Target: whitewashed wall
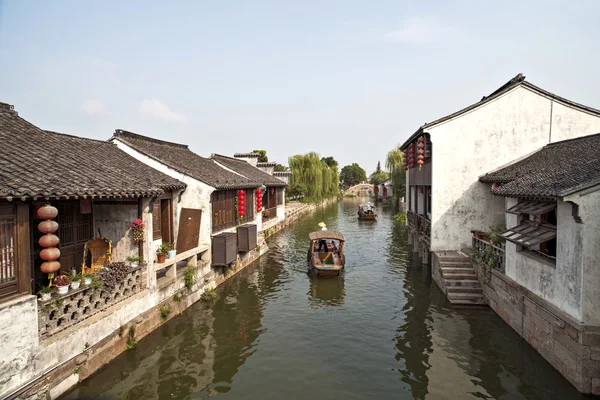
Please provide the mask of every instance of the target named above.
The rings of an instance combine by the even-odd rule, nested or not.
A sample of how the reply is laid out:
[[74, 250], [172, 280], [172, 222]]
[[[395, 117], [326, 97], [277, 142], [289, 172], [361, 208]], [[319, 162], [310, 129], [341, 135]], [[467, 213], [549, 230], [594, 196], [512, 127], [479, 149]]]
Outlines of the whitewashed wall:
[[[117, 139], [112, 141], [123, 151], [153, 168], [185, 183], [187, 187], [181, 196], [181, 202], [177, 198], [173, 201], [175, 229], [175, 240], [177, 235], [179, 223], [179, 218], [182, 208], [202, 209], [199, 244], [209, 244], [210, 242], [212, 221], [210, 197], [215, 188], [208, 185], [189, 176], [179, 172], [163, 164], [158, 161], [139, 152]], [[161, 243], [159, 241], [155, 241], [154, 246]]]
[[478, 182], [478, 177], [539, 149], [548, 143], [600, 132], [600, 118], [596, 116], [564, 106], [523, 87], [519, 86], [496, 99], [472, 111], [428, 129], [433, 144], [432, 187], [432, 230], [431, 247], [432, 251], [447, 250], [458, 250], [470, 244], [470, 229], [488, 230], [490, 226], [503, 221], [503, 200], [493, 198], [489, 193], [490, 186]]
[[[596, 187], [597, 191], [588, 194], [584, 192], [567, 197], [565, 201], [571, 201], [579, 205], [579, 214], [583, 224], [575, 224], [575, 228], [571, 231], [567, 231], [567, 236], [564, 244], [570, 249], [581, 249], [580, 260], [583, 277], [582, 282], [581, 319], [585, 324], [600, 325], [600, 309], [598, 305], [600, 297], [600, 187]], [[575, 261], [567, 254], [563, 262], [567, 263]]]

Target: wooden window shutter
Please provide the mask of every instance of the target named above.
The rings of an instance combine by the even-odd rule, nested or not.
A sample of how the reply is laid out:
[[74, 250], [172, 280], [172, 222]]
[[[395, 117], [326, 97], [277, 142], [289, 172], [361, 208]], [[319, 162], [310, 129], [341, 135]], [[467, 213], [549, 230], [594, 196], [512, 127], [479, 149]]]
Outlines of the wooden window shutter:
[[161, 213], [160, 200], [159, 202], [158, 200], [154, 202], [152, 214], [153, 214], [153, 219], [152, 223], [153, 229], [153, 240], [161, 239]]

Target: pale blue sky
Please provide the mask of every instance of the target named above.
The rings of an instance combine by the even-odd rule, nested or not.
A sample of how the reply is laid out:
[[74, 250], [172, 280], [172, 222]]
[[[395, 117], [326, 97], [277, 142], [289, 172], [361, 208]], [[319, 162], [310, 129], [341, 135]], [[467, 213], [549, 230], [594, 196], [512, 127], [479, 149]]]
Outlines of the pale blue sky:
[[315, 150], [323, 156], [333, 155], [343, 165], [357, 161], [370, 173], [388, 150], [423, 124], [476, 101], [522, 71], [532, 83], [583, 104], [600, 108], [600, 81], [598, 77], [600, 29], [600, 1], [447, 1], [413, 2], [389, 1], [174, 1], [0, 1], [0, 101], [14, 104], [20, 115], [44, 129], [103, 139], [109, 138], [116, 127], [163, 139], [185, 143], [204, 157], [213, 152], [228, 154], [264, 147], [272, 160], [286, 163], [289, 155]]

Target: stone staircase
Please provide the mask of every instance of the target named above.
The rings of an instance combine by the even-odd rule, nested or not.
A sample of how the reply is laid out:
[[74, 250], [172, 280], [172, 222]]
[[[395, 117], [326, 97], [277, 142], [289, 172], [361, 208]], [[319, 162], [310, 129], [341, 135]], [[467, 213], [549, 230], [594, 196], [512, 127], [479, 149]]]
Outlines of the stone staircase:
[[469, 257], [460, 252], [442, 252], [438, 257], [441, 275], [445, 285], [447, 297], [452, 305], [473, 305], [480, 306], [487, 305], [481, 285], [471, 264]]

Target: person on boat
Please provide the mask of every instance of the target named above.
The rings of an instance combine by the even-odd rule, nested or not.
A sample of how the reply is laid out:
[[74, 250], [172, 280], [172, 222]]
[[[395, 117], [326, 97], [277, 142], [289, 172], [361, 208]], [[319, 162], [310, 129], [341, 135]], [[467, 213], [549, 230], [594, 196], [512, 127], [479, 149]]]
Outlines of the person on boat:
[[359, 206], [359, 210], [358, 213], [359, 217], [362, 217], [360, 218], [364, 217], [365, 213], [363, 209], [363, 207]]
[[[325, 239], [320, 239], [319, 242], [318, 252], [321, 252], [321, 249], [324, 248], [327, 253], [328, 248], [327, 247], [327, 243]], [[318, 225], [321, 227], [321, 231], [327, 231], [327, 228], [325, 223], [324, 222], [320, 222]]]
[[333, 239], [330, 243], [332, 247], [332, 250], [330, 251], [335, 252], [338, 250], [334, 240]]

